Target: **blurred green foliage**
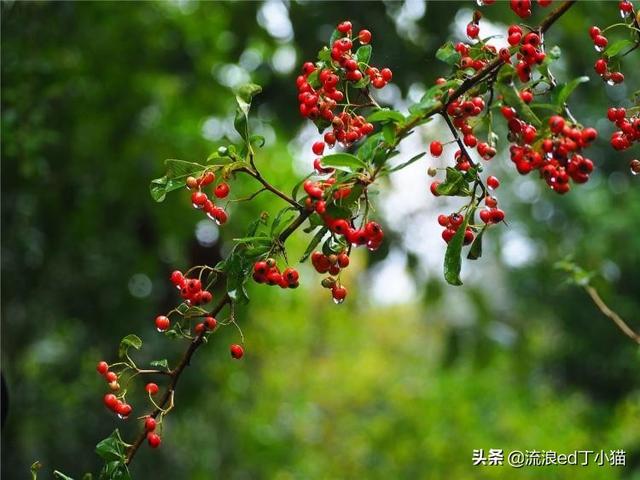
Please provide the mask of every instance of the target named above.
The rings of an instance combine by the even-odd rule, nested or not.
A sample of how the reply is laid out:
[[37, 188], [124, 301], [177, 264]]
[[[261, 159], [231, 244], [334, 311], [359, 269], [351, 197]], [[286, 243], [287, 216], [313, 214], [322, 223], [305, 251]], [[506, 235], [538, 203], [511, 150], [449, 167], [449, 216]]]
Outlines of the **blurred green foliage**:
[[[486, 236], [484, 257], [469, 269], [470, 278], [461, 289], [444, 285], [440, 270], [425, 271], [400, 230], [388, 235], [406, 258], [418, 295], [401, 305], [380, 306], [370, 283], [389, 253], [388, 247], [371, 256], [359, 252], [349, 272], [352, 296], [340, 308], [332, 304], [309, 269], [303, 268], [301, 289], [285, 292], [253, 285], [251, 304], [237, 313], [247, 339], [247, 355], [241, 363], [228, 359], [227, 345], [238, 340], [238, 331], [223, 328], [197, 356], [182, 380], [159, 452], [143, 448], [131, 468], [135, 478], [540, 478], [640, 478], [640, 388], [637, 348], [597, 311], [580, 289], [567, 286], [552, 264], [569, 253], [588, 269], [598, 269], [605, 275], [595, 282], [612, 306], [638, 328], [640, 249], [640, 197], [637, 180], [627, 174], [628, 157], [611, 151], [605, 142], [612, 129], [603, 119], [606, 105], [624, 103], [617, 94], [639, 87], [631, 74], [627, 86], [611, 90], [596, 80], [579, 88], [571, 102], [577, 117], [601, 130], [603, 139], [590, 152], [600, 170], [588, 184], [561, 198], [516, 175], [506, 159], [495, 158], [493, 167], [503, 180], [501, 201], [508, 211], [510, 227]], [[148, 194], [148, 181], [162, 174], [162, 159], [202, 160], [217, 146], [235, 110], [229, 86], [245, 77], [265, 87], [256, 101], [260, 128], [271, 133], [257, 160], [272, 183], [288, 190], [298, 179], [291, 140], [301, 128], [288, 58], [296, 52], [296, 65], [313, 56], [336, 22], [346, 17], [374, 32], [375, 59], [392, 67], [402, 95], [447, 71], [434, 57], [435, 49], [447, 38], [459, 8], [472, 9], [472, 3], [429, 2], [424, 10], [416, 2], [293, 3], [203, 2], [167, 3], [2, 2], [2, 371], [9, 385], [9, 419], [2, 432], [2, 469], [7, 478], [25, 478], [32, 461], [41, 460], [47, 473], [57, 468], [74, 476], [99, 468], [92, 446], [119, 425], [126, 441], [139, 427], [133, 419], [121, 425], [101, 408], [103, 385], [93, 370], [98, 359], [114, 360], [119, 338], [134, 331], [146, 340], [139, 361], [177, 357], [183, 346], [155, 336], [151, 319], [172, 307], [177, 298], [166, 279], [171, 269], [218, 261], [229, 246], [224, 240], [242, 235], [248, 223], [264, 210], [274, 213], [282, 206], [280, 200], [261, 195], [255, 203], [236, 205], [219, 241], [208, 247], [198, 242], [193, 229], [203, 216], [187, 208], [187, 195], [175, 194], [155, 205]], [[577, 467], [514, 470], [507, 467], [470, 467], [474, 448], [577, 450], [626, 449], [627, 468]], [[546, 37], [564, 51], [557, 73], [564, 80], [592, 71], [587, 26], [616, 22], [615, 3], [586, 2], [575, 7]], [[536, 253], [527, 259], [510, 258], [515, 233]], [[509, 23], [516, 19], [504, 4], [485, 9], [489, 19]], [[256, 188], [249, 179], [234, 185], [234, 194], [248, 194]], [[640, 71], [638, 56], [629, 55], [625, 71]], [[294, 251], [303, 252], [306, 238], [301, 234], [291, 240]], [[142, 391], [133, 406], [143, 409]]]

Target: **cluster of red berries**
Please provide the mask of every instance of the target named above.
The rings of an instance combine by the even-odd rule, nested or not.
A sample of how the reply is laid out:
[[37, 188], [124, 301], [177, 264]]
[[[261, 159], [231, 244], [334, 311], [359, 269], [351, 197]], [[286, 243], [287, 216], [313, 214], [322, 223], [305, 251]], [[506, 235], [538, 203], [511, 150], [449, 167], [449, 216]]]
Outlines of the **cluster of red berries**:
[[[457, 213], [453, 213], [449, 215], [442, 214], [438, 216], [438, 223], [445, 228], [442, 233], [442, 239], [448, 244], [464, 221], [464, 216]], [[467, 245], [473, 242], [475, 236], [471, 228], [467, 227], [464, 233], [464, 245]]]
[[[468, 147], [476, 149], [481, 158], [488, 160], [492, 159], [496, 153], [496, 149], [486, 142], [479, 142], [477, 138], [473, 133], [473, 128], [468, 121], [470, 117], [476, 117], [482, 112], [485, 107], [485, 103], [481, 96], [477, 96], [470, 98], [459, 98], [450, 103], [447, 108], [447, 113], [453, 118], [452, 122], [455, 128], [463, 134], [462, 141]], [[455, 155], [456, 161], [456, 168], [463, 171], [467, 171], [471, 166], [470, 160], [462, 151], [458, 150]], [[430, 153], [434, 156], [440, 156], [442, 152], [442, 143], [435, 141], [430, 144]]]
[[612, 135], [610, 141], [611, 146], [616, 150], [625, 150], [632, 146], [634, 142], [640, 142], [640, 113], [628, 118], [625, 108], [608, 108], [607, 118], [616, 125], [619, 130], [616, 130]]
[[196, 306], [206, 304], [212, 300], [213, 296], [209, 291], [202, 289], [202, 281], [198, 278], [188, 278], [180, 271], [177, 270], [171, 273], [170, 280], [176, 288], [180, 290], [180, 295], [189, 305]]
[[297, 288], [299, 285], [299, 273], [294, 268], [288, 267], [283, 271], [281, 272], [274, 258], [268, 258], [265, 260], [258, 261], [254, 264], [253, 271], [253, 279], [258, 283], [264, 283], [268, 285], [277, 285], [284, 289], [287, 288]]
[[[337, 25], [337, 30], [342, 36], [336, 39], [331, 47], [331, 63], [317, 66], [311, 62], [305, 62], [302, 67], [302, 74], [296, 79], [300, 114], [313, 120], [321, 119], [331, 124], [332, 130], [325, 133], [323, 142], [316, 142], [313, 146], [313, 150], [316, 155], [322, 155], [325, 143], [331, 147], [337, 142], [348, 146], [372, 132], [375, 127], [364, 118], [352, 111], [338, 107], [345, 97], [345, 93], [349, 83], [360, 86], [366, 73], [374, 88], [383, 88], [392, 78], [392, 71], [388, 68], [378, 69], [358, 60], [352, 49], [356, 39], [352, 37], [352, 25], [348, 20]], [[362, 46], [371, 43], [371, 32], [362, 29], [358, 34], [357, 40]]]
[[148, 443], [151, 448], [156, 448], [160, 446], [161, 442], [161, 438], [155, 431], [157, 425], [157, 421], [152, 416], [148, 416], [145, 420], [144, 426], [147, 433], [146, 437]]
[[569, 180], [571, 179], [576, 183], [585, 183], [593, 169], [593, 162], [589, 159], [582, 156], [580, 152], [591, 144], [597, 137], [597, 131], [592, 127], [583, 128], [577, 125], [571, 126], [561, 115], [554, 115], [549, 120], [549, 135], [541, 138], [539, 144], [540, 152], [531, 146], [538, 140], [538, 133], [534, 126], [528, 124], [517, 118], [516, 112], [511, 107], [502, 106], [502, 114], [508, 119], [509, 133], [510, 140], [517, 142], [510, 147], [511, 158], [520, 174], [527, 174], [533, 170], [539, 170], [541, 176], [554, 191], [563, 194], [570, 190]]
[[[510, 0], [510, 7], [519, 17], [523, 18], [527, 18], [532, 15], [532, 0]], [[552, 0], [537, 0], [538, 5], [542, 7], [548, 7], [552, 2]]]
[[353, 228], [346, 219], [335, 219], [326, 214], [322, 217], [330, 231], [337, 235], [342, 235], [350, 243], [355, 246], [360, 246], [365, 245], [371, 251], [377, 250], [380, 246], [384, 237], [384, 233], [380, 225], [373, 221], [369, 221], [360, 229]]
[[203, 319], [203, 321], [198, 323], [194, 328], [194, 332], [199, 335], [206, 331], [213, 331], [217, 325], [217, 321], [214, 317], [208, 316]]
[[[621, 84], [624, 80], [624, 75], [619, 71], [610, 71], [609, 66], [609, 58], [603, 53], [600, 58], [597, 59], [594, 65], [594, 69], [601, 77], [604, 80], [610, 85]], [[600, 29], [596, 26], [592, 26], [589, 31], [589, 33], [592, 39], [597, 52], [603, 52], [608, 43], [608, 39], [603, 35]]]
[[[339, 275], [342, 269], [346, 268], [350, 262], [349, 256], [345, 251], [338, 254], [334, 254], [326, 255], [316, 250], [311, 256], [311, 260], [312, 264], [318, 273], [323, 274], [328, 273], [333, 276]], [[324, 288], [331, 289], [332, 296], [335, 303], [342, 303], [345, 299], [347, 295], [347, 289], [340, 284], [338, 280], [332, 277], [327, 277], [322, 280], [321, 284]]]
[[[524, 35], [520, 26], [516, 25], [511, 25], [508, 29], [508, 41], [511, 46], [521, 45], [516, 56], [518, 61], [515, 66], [516, 72], [521, 82], [528, 82], [531, 78], [531, 71], [533, 66], [542, 64], [546, 58], [546, 54], [543, 50], [541, 36], [535, 32], [530, 32]], [[510, 53], [508, 49], [501, 49], [500, 56], [505, 62], [510, 63]]]
[[[109, 393], [105, 395], [103, 399], [105, 406], [118, 415], [120, 419], [124, 419], [128, 417], [132, 411], [132, 407], [112, 393]], [[114, 372], [109, 370], [109, 365], [104, 361], [100, 361], [97, 365], [96, 369], [98, 373], [104, 377], [108, 384], [111, 390], [116, 391], [120, 389], [120, 385], [118, 383], [118, 375]]]
[[[486, 66], [489, 61], [485, 58], [475, 58], [471, 57], [471, 46], [462, 42], [458, 42], [454, 48], [461, 56], [459, 67], [464, 70], [470, 68], [476, 71], [480, 70]], [[483, 56], [495, 56], [497, 50], [491, 45], [482, 45], [482, 51], [478, 57]], [[446, 83], [446, 79], [438, 79], [435, 84]], [[473, 25], [472, 21], [469, 25]]]
[[[191, 196], [191, 200], [194, 208], [203, 210], [209, 218], [213, 220], [219, 225], [226, 223], [228, 216], [227, 212], [222, 208], [215, 205], [214, 203], [202, 189], [204, 187], [214, 182], [216, 178], [214, 172], [208, 171], [198, 178], [190, 176], [186, 180], [186, 185], [189, 190], [193, 190]], [[229, 185], [224, 182], [220, 182], [213, 190], [214, 195], [219, 199], [223, 199], [227, 197], [230, 191]]]

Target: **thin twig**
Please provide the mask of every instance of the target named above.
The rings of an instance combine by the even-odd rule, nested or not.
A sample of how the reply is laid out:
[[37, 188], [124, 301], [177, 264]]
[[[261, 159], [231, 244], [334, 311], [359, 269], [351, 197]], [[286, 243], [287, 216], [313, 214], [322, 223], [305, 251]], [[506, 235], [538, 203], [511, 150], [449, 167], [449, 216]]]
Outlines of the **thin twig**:
[[611, 319], [622, 332], [627, 336], [640, 345], [640, 335], [630, 328], [626, 322], [614, 311], [609, 308], [602, 299], [595, 288], [587, 284], [584, 288], [598, 308], [604, 315]]

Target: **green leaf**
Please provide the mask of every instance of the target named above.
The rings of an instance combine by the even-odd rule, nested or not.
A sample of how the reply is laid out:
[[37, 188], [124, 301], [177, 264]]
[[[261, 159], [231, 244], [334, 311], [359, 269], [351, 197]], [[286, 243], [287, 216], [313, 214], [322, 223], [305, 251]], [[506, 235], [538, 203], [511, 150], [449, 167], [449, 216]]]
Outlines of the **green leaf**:
[[311, 254], [315, 249], [320, 242], [324, 237], [328, 231], [328, 227], [322, 227], [316, 234], [312, 239], [308, 245], [303, 255], [300, 260], [301, 263], [305, 261]]
[[126, 448], [124, 443], [122, 440], [118, 429], [115, 429], [109, 437], [105, 438], [96, 445], [96, 453], [103, 459], [108, 462], [113, 461], [124, 461]]
[[152, 180], [150, 186], [150, 193], [153, 199], [157, 202], [162, 202], [165, 198], [167, 193], [180, 188], [184, 188], [186, 184], [186, 179], [190, 176], [199, 177], [208, 167], [197, 163], [174, 159], [166, 159], [165, 164], [167, 169], [166, 174], [162, 177]]
[[441, 61], [450, 65], [455, 65], [460, 61], [461, 57], [460, 53], [457, 52], [453, 43], [452, 42], [448, 42], [441, 46], [436, 53], [436, 58]]
[[370, 136], [362, 143], [358, 149], [357, 154], [358, 158], [365, 162], [365, 163], [375, 159], [377, 153], [381, 151], [380, 148], [384, 140], [382, 131]]
[[627, 39], [623, 39], [615, 42], [607, 46], [603, 53], [609, 58], [614, 57], [620, 53], [623, 50], [634, 45], [634, 42]]
[[334, 29], [330, 37], [329, 44], [329, 48], [332, 48], [335, 41], [342, 37], [344, 35], [336, 29]]
[[129, 334], [122, 339], [120, 343], [119, 350], [119, 357], [123, 359], [126, 355], [129, 348], [132, 347], [138, 350], [142, 347], [142, 341], [137, 335], [133, 334]]
[[[271, 228], [271, 236], [274, 237], [278, 236], [284, 228], [292, 219], [294, 215], [292, 214], [285, 217], [288, 212], [293, 212], [298, 211], [293, 207], [286, 207], [279, 212], [274, 219]], [[268, 240], [271, 242], [271, 239]]]
[[461, 254], [464, 238], [465, 231], [468, 224], [468, 220], [473, 216], [473, 211], [464, 216], [464, 220], [449, 243], [445, 252], [444, 265], [444, 276], [446, 281], [451, 285], [457, 286], [462, 285], [462, 281], [460, 280], [461, 262], [462, 264]]
[[482, 256], [482, 238], [486, 230], [486, 226], [484, 226], [477, 235], [472, 244], [468, 253], [467, 258], [471, 260], [476, 260]]
[[386, 123], [382, 129], [382, 135], [384, 139], [384, 140], [388, 145], [392, 145], [395, 143], [396, 137], [396, 128], [394, 124], [392, 123]]
[[90, 473], [85, 473], [82, 478], [82, 480], [93, 480], [93, 475]]
[[451, 167], [447, 167], [445, 181], [439, 184], [436, 189], [437, 193], [444, 196], [466, 196], [469, 194], [468, 189], [468, 183], [465, 179], [463, 173]]
[[515, 108], [523, 119], [537, 127], [541, 127], [541, 122], [529, 106], [521, 99], [517, 90], [514, 85], [498, 84], [498, 88], [499, 92], [503, 97], [506, 103], [507, 104]]
[[119, 461], [111, 461], [106, 463], [100, 475], [100, 480], [131, 480], [131, 477], [128, 468], [123, 461], [117, 460]]
[[413, 114], [420, 114], [428, 112], [440, 104], [441, 99], [445, 88], [447, 84], [443, 85], [437, 85], [433, 86], [427, 90], [418, 103], [414, 104], [409, 107], [409, 112]]
[[322, 165], [325, 167], [330, 167], [349, 172], [354, 172], [367, 166], [362, 160], [354, 155], [346, 153], [337, 153], [322, 157]]
[[581, 76], [572, 80], [564, 85], [558, 86], [557, 94], [552, 99], [556, 105], [560, 106], [564, 105], [573, 91], [581, 84], [589, 81], [589, 77], [585, 76]]
[[158, 368], [163, 368], [167, 370], [169, 370], [168, 360], [166, 359], [163, 359], [159, 360], [155, 360], [150, 362], [150, 366]]
[[236, 91], [236, 100], [238, 105], [234, 122], [235, 129], [247, 143], [249, 143], [250, 133], [249, 135], [248, 120], [248, 115], [253, 97], [261, 92], [262, 88], [256, 84], [250, 83], [240, 87]]
[[318, 60], [329, 63], [330, 61], [331, 63], [331, 52], [329, 48], [325, 47], [323, 47], [318, 53]]
[[394, 167], [389, 170], [389, 174], [390, 173], [401, 170], [411, 164], [415, 162], [421, 158], [425, 155], [426, 155], [426, 152], [419, 153], [421, 154], [416, 155], [409, 160]]
[[382, 108], [377, 110], [367, 117], [368, 122], [377, 122], [392, 121], [398, 123], [404, 122], [405, 118], [400, 112], [390, 109], [386, 108]]
[[357, 62], [359, 63], [363, 63], [368, 65], [371, 55], [372, 49], [371, 45], [364, 45], [357, 49], [355, 54]]
[[40, 461], [36, 461], [31, 465], [30, 470], [30, 471], [32, 475], [32, 480], [37, 480], [38, 471], [42, 468], [42, 465]]
[[72, 477], [68, 476], [57, 470], [56, 469], [53, 473], [54, 478], [57, 480], [74, 480]]

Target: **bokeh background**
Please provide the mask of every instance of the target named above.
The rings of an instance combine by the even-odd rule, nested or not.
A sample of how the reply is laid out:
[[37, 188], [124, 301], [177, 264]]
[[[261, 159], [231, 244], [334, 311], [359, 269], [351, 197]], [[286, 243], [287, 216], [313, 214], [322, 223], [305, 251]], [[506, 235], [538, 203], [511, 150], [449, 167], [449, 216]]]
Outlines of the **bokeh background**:
[[[553, 264], [571, 253], [581, 265], [602, 273], [595, 282], [606, 300], [638, 330], [640, 326], [640, 185], [626, 167], [633, 153], [615, 154], [606, 144], [612, 128], [605, 118], [606, 106], [629, 105], [630, 92], [638, 88], [639, 54], [625, 57], [626, 84], [615, 88], [603, 86], [591, 68], [595, 59], [586, 28], [619, 21], [616, 2], [580, 2], [546, 36], [547, 45], [560, 45], [564, 54], [554, 69], [560, 81], [587, 73], [593, 80], [579, 88], [569, 104], [580, 120], [601, 130], [601, 140], [588, 152], [599, 168], [589, 183], [560, 198], [533, 178], [518, 176], [505, 156], [496, 157], [487, 170], [503, 179], [499, 193], [510, 222], [485, 236], [485, 257], [463, 268], [464, 287], [452, 288], [442, 281], [443, 244], [435, 217], [455, 205], [429, 195], [426, 167], [444, 164], [426, 159], [392, 178], [377, 197], [377, 214], [389, 234], [385, 247], [374, 255], [358, 251], [348, 272], [351, 295], [345, 305], [335, 306], [309, 266], [301, 266], [302, 288], [289, 292], [251, 284], [251, 304], [237, 313], [246, 338], [246, 358], [232, 362], [226, 346], [239, 338], [234, 328], [220, 329], [183, 377], [159, 452], [143, 447], [131, 468], [134, 478], [190, 479], [451, 478], [640, 478], [640, 384], [638, 351]], [[189, 207], [188, 194], [177, 192], [158, 205], [148, 196], [148, 180], [162, 175], [165, 157], [201, 161], [229, 136], [232, 140], [233, 87], [250, 80], [265, 88], [256, 101], [254, 129], [268, 140], [257, 161], [272, 182], [288, 191], [311, 167], [310, 145], [317, 133], [298, 116], [294, 81], [300, 64], [313, 57], [338, 21], [346, 18], [373, 31], [374, 62], [392, 67], [395, 84], [378, 93], [381, 102], [404, 109], [448, 68], [434, 59], [435, 49], [448, 38], [461, 39], [474, 2], [269, 2], [236, 2], [2, 2], [2, 368], [9, 390], [9, 417], [2, 431], [2, 472], [7, 479], [27, 477], [30, 463], [41, 460], [45, 480], [55, 467], [76, 478], [101, 466], [93, 445], [117, 427], [131, 441], [140, 425], [116, 420], [101, 407], [104, 384], [94, 371], [98, 359], [114, 360], [119, 338], [135, 332], [146, 342], [138, 363], [160, 358], [175, 360], [185, 345], [157, 336], [152, 319], [178, 301], [166, 278], [171, 269], [216, 262], [262, 211], [277, 212], [282, 202], [264, 195], [232, 208], [230, 222], [222, 230]], [[472, 449], [626, 450], [627, 468], [581, 467], [544, 468], [471, 467]], [[408, 138], [400, 160], [421, 151], [433, 138], [449, 139], [443, 125], [433, 121]], [[485, 9], [484, 33], [517, 21], [504, 2]], [[301, 233], [289, 240], [293, 257], [302, 252], [309, 237]], [[256, 189], [249, 178], [233, 184], [238, 196]], [[545, 14], [538, 9], [531, 24]]]

